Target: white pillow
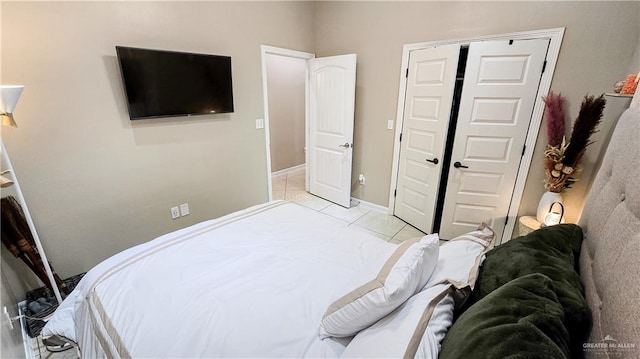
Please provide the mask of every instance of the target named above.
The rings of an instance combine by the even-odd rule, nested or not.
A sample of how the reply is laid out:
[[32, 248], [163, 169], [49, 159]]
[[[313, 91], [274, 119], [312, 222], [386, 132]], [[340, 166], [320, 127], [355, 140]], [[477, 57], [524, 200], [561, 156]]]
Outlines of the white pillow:
[[481, 223], [476, 230], [450, 240], [441, 245], [437, 265], [432, 275], [429, 279], [425, 287], [431, 286], [446, 280], [456, 283], [458, 287], [463, 287], [468, 284], [470, 288], [474, 287], [480, 265], [486, 252], [493, 248], [495, 233], [487, 224]]
[[363, 358], [382, 357], [399, 358], [403, 357], [418, 358], [437, 358], [442, 340], [452, 324], [456, 293], [461, 294], [463, 289], [468, 289], [474, 286], [480, 264], [485, 253], [493, 247], [494, 231], [485, 224], [481, 224], [477, 230], [448, 241], [440, 246], [438, 263], [424, 289], [409, 299], [397, 310], [373, 325], [357, 334], [344, 351], [342, 358]]
[[436, 265], [439, 252], [439, 239], [437, 233], [406, 241], [399, 245], [382, 267], [375, 279], [351, 291], [331, 304], [321, 320], [319, 333], [322, 339], [330, 336], [339, 337], [353, 336], [359, 331], [369, 326], [390, 313], [423, 287], [427, 282]]
[[398, 309], [371, 326], [358, 333], [346, 348], [341, 358], [395, 358], [412, 357], [437, 358], [440, 344], [448, 329], [452, 325], [454, 302], [452, 294], [452, 284], [440, 284], [424, 290], [413, 296]]

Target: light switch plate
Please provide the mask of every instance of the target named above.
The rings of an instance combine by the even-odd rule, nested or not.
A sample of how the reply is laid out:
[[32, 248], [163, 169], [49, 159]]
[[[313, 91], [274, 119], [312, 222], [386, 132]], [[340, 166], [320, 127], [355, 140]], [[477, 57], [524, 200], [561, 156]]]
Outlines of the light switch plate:
[[190, 214], [189, 207], [188, 203], [184, 203], [179, 206], [180, 210], [180, 212], [181, 216], [185, 216]]
[[264, 128], [264, 119], [256, 119], [255, 122], [256, 129], [260, 129]]

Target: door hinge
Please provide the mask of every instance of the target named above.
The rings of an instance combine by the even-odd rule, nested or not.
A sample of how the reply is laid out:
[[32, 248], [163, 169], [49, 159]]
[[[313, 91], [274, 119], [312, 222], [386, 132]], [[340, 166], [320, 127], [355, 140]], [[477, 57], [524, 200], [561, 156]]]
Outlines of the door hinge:
[[401, 143], [402, 139], [402, 133], [400, 133], [399, 140]]
[[394, 197], [398, 196], [397, 195], [397, 190], [398, 189], [394, 190]]
[[505, 219], [505, 227], [507, 225], [508, 221], [508, 215]]
[[512, 45], [514, 41], [512, 38], [510, 41], [509, 39], [509, 45]]
[[409, 70], [409, 68], [406, 69], [405, 77], [408, 78]]
[[521, 157], [524, 156], [526, 148], [526, 143], [524, 146], [523, 144], [523, 148], [522, 152]]
[[547, 65], [547, 61], [546, 59], [543, 63], [542, 72], [543, 73], [544, 73]]

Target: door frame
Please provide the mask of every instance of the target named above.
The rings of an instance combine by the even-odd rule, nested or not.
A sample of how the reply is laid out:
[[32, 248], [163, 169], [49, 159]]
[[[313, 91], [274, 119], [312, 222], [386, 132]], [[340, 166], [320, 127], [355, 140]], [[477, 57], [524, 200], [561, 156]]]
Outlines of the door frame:
[[[407, 79], [405, 75], [409, 65], [409, 56], [411, 51], [441, 45], [454, 44], [467, 45], [472, 42], [494, 40], [512, 40], [545, 39], [550, 40], [546, 59], [547, 63], [538, 88], [538, 94], [547, 94], [550, 89], [565, 29], [565, 27], [491, 35], [409, 44], [404, 45], [400, 73], [400, 80], [396, 120], [392, 168], [389, 196], [389, 214], [393, 214], [395, 210], [395, 199], [394, 192], [397, 186], [400, 150], [400, 143], [399, 139], [403, 129], [403, 121]], [[498, 243], [503, 243], [509, 240], [515, 227], [517, 214], [520, 205], [540, 128], [544, 111], [544, 103], [541, 96], [537, 96], [534, 106], [525, 142], [525, 149], [520, 164], [511, 198], [509, 210], [507, 214], [507, 222], [502, 237]]]
[[[262, 89], [263, 87], [263, 112], [266, 154], [266, 158], [268, 193], [268, 201], [273, 201], [273, 187], [271, 175], [270, 130], [269, 110], [268, 101], [267, 66], [267, 56], [268, 54], [304, 60], [315, 58], [315, 54], [294, 50], [265, 45], [261, 45]], [[305, 191], [309, 190], [308, 162], [309, 164], [308, 152], [306, 148], [309, 141], [309, 77], [308, 68], [305, 77]]]

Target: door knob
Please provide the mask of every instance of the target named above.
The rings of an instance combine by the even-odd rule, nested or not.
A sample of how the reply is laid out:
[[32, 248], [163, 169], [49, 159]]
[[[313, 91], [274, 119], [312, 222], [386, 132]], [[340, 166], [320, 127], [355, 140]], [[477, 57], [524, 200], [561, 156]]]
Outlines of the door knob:
[[452, 165], [456, 168], [469, 168], [469, 167], [464, 165], [459, 162], [456, 162]]
[[430, 162], [437, 165], [439, 162], [440, 161], [436, 158], [435, 158], [431, 160], [430, 159], [426, 159], [427, 162]]
[[352, 147], [352, 144], [351, 144], [347, 142], [348, 143], [342, 144], [344, 145], [339, 145], [339, 147], [348, 148]]

